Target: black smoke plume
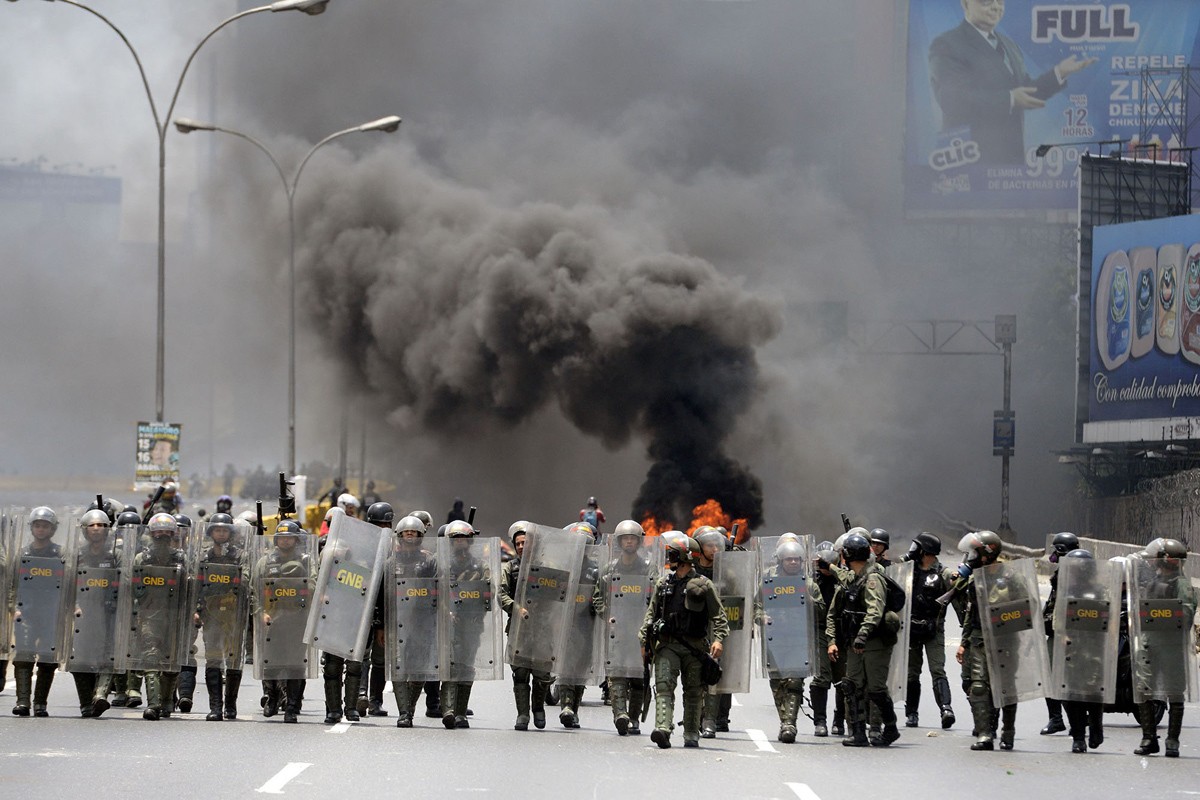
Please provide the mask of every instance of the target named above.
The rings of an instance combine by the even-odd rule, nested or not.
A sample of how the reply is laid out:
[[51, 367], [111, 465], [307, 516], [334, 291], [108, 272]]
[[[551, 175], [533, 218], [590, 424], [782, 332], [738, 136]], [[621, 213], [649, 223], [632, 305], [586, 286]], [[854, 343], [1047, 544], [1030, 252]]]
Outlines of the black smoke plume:
[[388, 422], [400, 429], [414, 428], [450, 439], [514, 426], [551, 403], [574, 425], [612, 450], [635, 438], [645, 442], [652, 465], [632, 510], [635, 517], [675, 518], [676, 512], [715, 497], [729, 513], [759, 525], [763, 514], [761, 482], [722, 448], [760, 386], [756, 349], [776, 334], [780, 323], [776, 305], [745, 290], [703, 259], [668, 251], [640, 226], [597, 206], [526, 202], [504, 207], [494, 199], [434, 175], [413, 156], [397, 156], [393, 149], [323, 176], [302, 213], [302, 313], [349, 371], [349, 380], [389, 406]]

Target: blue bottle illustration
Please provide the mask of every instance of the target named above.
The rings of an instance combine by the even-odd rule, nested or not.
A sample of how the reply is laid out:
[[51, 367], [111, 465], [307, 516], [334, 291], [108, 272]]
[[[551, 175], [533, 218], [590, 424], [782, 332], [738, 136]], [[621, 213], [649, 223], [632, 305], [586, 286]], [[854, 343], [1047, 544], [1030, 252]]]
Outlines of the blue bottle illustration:
[[1156, 285], [1155, 272], [1157, 264], [1157, 249], [1152, 247], [1138, 247], [1129, 251], [1130, 271], [1134, 281], [1134, 302], [1133, 335], [1130, 347], [1130, 356], [1135, 359], [1146, 355], [1154, 347], [1155, 333], [1154, 327], [1156, 310], [1155, 296]]
[[1094, 308], [1097, 321], [1097, 348], [1105, 370], [1111, 371], [1123, 364], [1129, 357], [1132, 338], [1131, 279], [1129, 258], [1124, 250], [1111, 252], [1106, 258], [1098, 280]]
[[1183, 271], [1181, 288], [1182, 300], [1180, 308], [1180, 351], [1184, 358], [1190, 362], [1200, 364], [1200, 243], [1191, 245], [1188, 251]]

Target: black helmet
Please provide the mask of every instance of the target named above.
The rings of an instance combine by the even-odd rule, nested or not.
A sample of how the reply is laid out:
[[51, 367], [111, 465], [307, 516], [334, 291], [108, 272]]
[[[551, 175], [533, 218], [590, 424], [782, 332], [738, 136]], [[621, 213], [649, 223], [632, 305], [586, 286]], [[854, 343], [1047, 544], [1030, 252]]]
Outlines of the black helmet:
[[215, 528], [225, 528], [232, 534], [234, 524], [232, 516], [226, 513], [218, 512], [210, 516], [206, 530], [206, 534], [211, 536]]
[[296, 520], [286, 519], [280, 521], [277, 526], [275, 532], [276, 536], [282, 535], [287, 536], [298, 536], [306, 533]]
[[875, 528], [870, 533], [870, 542], [873, 544], [880, 544], [884, 545], [885, 549], [890, 546], [890, 536], [889, 532], [881, 528]]
[[1079, 539], [1074, 533], [1068, 532], [1060, 532], [1054, 536], [1051, 543], [1052, 551], [1049, 555], [1049, 559], [1052, 563], [1056, 563], [1059, 559], [1068, 553], [1079, 548]]
[[922, 553], [936, 556], [940, 554], [942, 546], [940, 538], [933, 534], [928, 532], [920, 532], [913, 540]]
[[179, 528], [186, 528], [191, 529], [193, 525], [192, 519], [186, 514], [179, 513], [174, 515]]
[[870, 541], [865, 537], [860, 534], [855, 533], [847, 536], [843, 542], [842, 549], [843, 556], [847, 562], [864, 562], [868, 560], [871, 555], [870, 545]]
[[126, 510], [119, 514], [115, 523], [117, 527], [134, 526], [140, 526], [142, 523], [142, 518], [140, 514], [135, 511]]
[[217, 498], [216, 503], [217, 512], [227, 513], [232, 509], [233, 501], [232, 497], [226, 493]]
[[394, 511], [391, 505], [385, 502], [377, 502], [370, 505], [367, 510], [366, 521], [381, 527], [385, 526], [390, 528], [394, 519]]
[[1077, 548], [1066, 553], [1064, 557], [1069, 558], [1092, 560], [1094, 559], [1093, 554], [1088, 550], [1080, 548]]

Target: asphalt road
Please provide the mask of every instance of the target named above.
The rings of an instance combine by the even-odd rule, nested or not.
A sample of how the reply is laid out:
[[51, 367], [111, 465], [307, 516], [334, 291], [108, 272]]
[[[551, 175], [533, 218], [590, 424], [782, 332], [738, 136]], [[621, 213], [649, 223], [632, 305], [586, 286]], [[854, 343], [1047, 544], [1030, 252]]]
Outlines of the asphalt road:
[[[938, 728], [902, 729], [902, 739], [889, 749], [846, 749], [835, 738], [815, 739], [809, 721], [801, 720], [799, 741], [791, 746], [775, 742], [777, 722], [766, 681], [758, 679], [733, 709], [731, 732], [703, 742], [700, 750], [683, 750], [677, 730], [672, 750], [659, 750], [646, 736], [618, 738], [596, 688], [588, 688], [580, 730], [563, 730], [553, 713], [545, 731], [513, 732], [514, 711], [509, 681], [476, 684], [470, 730], [445, 730], [437, 720], [420, 717], [414, 730], [395, 729], [395, 715], [335, 726], [324, 725], [320, 681], [310, 681], [300, 725], [289, 725], [257, 715], [258, 684], [248, 680], [242, 688], [241, 715], [236, 722], [208, 723], [204, 719], [205, 690], [198, 688], [196, 712], [157, 722], [142, 721], [140, 712], [112, 709], [100, 720], [78, 719], [71, 677], [60, 674], [51, 693], [50, 719], [0, 717], [0, 798], [50, 797], [87, 791], [92, 796], [142, 796], [168, 790], [180, 795], [219, 798], [278, 793], [293, 797], [400, 794], [406, 797], [669, 797], [698, 788], [710, 797], [831, 799], [942, 795], [946, 791], [973, 798], [1070, 797], [1180, 797], [1200, 795], [1200, 708], [1189, 706], [1179, 760], [1132, 756], [1140, 734], [1129, 715], [1107, 715], [1107, 740], [1101, 749], [1085, 756], [1070, 754], [1066, 735], [1038, 736], [1046, 715], [1042, 701], [1023, 703], [1017, 722], [1018, 735], [1015, 752], [971, 753], [966, 700], [954, 697], [960, 722], [947, 733]], [[927, 690], [921, 716], [931, 723], [938, 718]], [[14, 696], [11, 672], [0, 704], [6, 711]]]

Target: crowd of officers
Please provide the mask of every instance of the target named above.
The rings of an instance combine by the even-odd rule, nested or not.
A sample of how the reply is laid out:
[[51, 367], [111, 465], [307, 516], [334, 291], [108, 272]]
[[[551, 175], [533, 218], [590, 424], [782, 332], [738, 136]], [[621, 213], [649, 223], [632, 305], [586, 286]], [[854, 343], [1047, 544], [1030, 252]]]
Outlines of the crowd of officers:
[[[392, 683], [400, 728], [412, 728], [422, 692], [426, 713], [450, 729], [468, 728], [473, 681], [498, 678], [510, 664], [518, 731], [546, 727], [546, 705], [557, 700], [559, 724], [576, 729], [585, 685], [600, 683], [618, 735], [637, 735], [653, 704], [652, 742], [669, 749], [675, 725], [675, 689], [682, 684], [682, 740], [687, 748], [728, 729], [732, 693], [748, 690], [751, 636], [755, 634], [779, 718], [779, 742], [795, 742], [806, 680], [814, 736], [841, 736], [846, 747], [889, 746], [902, 735], [892, 696], [904, 695], [903, 725], [918, 727], [922, 669], [927, 662], [942, 729], [956, 724], [945, 660], [945, 615], [952, 608], [963, 626], [957, 657], [973, 723], [973, 750], [1013, 749], [1017, 702], [1044, 695], [1050, 716], [1043, 735], [1069, 729], [1073, 753], [1101, 746], [1103, 704], [1112, 702], [1116, 652], [1128, 646], [1134, 710], [1144, 729], [1138, 755], [1159, 753], [1158, 721], [1167, 714], [1166, 756], [1178, 756], [1184, 700], [1195, 699], [1194, 590], [1182, 570], [1187, 548], [1173, 539], [1156, 539], [1130, 558], [1099, 562], [1067, 532], [1053, 538], [1051, 592], [1041, 611], [1031, 560], [1000, 561], [1003, 541], [989, 530], [968, 534], [960, 542], [961, 564], [943, 565], [939, 537], [921, 532], [898, 564], [888, 560], [889, 533], [853, 527], [833, 543], [794, 534], [756, 538], [751, 552], [738, 547], [727, 530], [710, 526], [648, 538], [636, 520], [624, 520], [602, 539], [592, 498], [578, 521], [560, 530], [523, 521], [512, 524], [504, 550], [462, 518], [433, 530], [430, 514], [418, 510], [399, 518], [385, 501], [362, 510], [353, 495], [342, 494], [316, 536], [286, 518], [264, 534], [251, 511], [234, 519], [228, 496], [200, 528], [166, 501], [145, 513], [99, 501], [76, 518], [70, 538], [60, 536], [58, 515], [47, 506], [0, 517], [0, 655], [13, 660], [17, 717], [47, 717], [47, 695], [59, 667], [73, 674], [82, 717], [99, 717], [112, 706], [138, 707], [145, 687], [146, 721], [191, 711], [200, 658], [212, 721], [235, 719], [244, 665], [262, 682], [261, 714], [297, 723], [307, 681], [321, 664], [327, 723], [387, 715], [382, 692]], [[1030, 635], [1050, 641], [1029, 648]]]

